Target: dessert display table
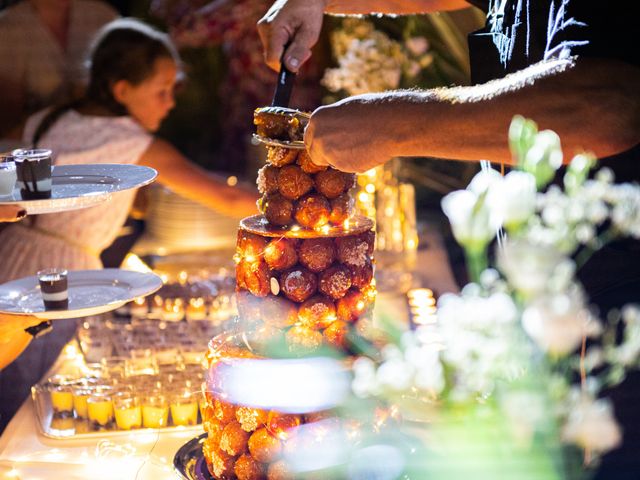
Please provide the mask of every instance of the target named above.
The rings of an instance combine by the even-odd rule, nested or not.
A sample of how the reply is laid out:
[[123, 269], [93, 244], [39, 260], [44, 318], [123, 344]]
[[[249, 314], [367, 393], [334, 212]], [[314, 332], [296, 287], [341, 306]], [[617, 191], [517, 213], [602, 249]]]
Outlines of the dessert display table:
[[[174, 455], [182, 445], [192, 438], [202, 433], [202, 426], [187, 427], [182, 430], [163, 432], [139, 430], [127, 435], [110, 436], [106, 433], [104, 438], [61, 440], [48, 439], [39, 434], [32, 399], [25, 401], [0, 438], [0, 479], [59, 480], [87, 479], [98, 480], [147, 480], [179, 478], [173, 468]], [[419, 251], [416, 264], [420, 267], [417, 273], [419, 283], [440, 292], [456, 290], [456, 286], [448, 265], [441, 238], [434, 228], [427, 226], [425, 237], [421, 239], [428, 248]], [[406, 296], [382, 292], [377, 296], [374, 317], [389, 314], [401, 321], [407, 322]], [[73, 368], [80, 354], [76, 343], [72, 342], [63, 351], [48, 376], [57, 373], [63, 374]]]

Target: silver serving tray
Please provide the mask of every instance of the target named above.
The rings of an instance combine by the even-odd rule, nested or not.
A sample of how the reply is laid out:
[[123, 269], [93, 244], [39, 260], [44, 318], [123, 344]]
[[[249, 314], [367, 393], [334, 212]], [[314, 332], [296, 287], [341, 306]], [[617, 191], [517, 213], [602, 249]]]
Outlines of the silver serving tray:
[[96, 315], [114, 310], [137, 298], [146, 296], [158, 290], [162, 285], [162, 280], [158, 275], [151, 273], [143, 273], [120, 269], [105, 269], [101, 270], [89, 270], [69, 271], [68, 279], [69, 306], [67, 310], [45, 310], [37, 276], [27, 277], [0, 285], [0, 313], [11, 314], [29, 314], [42, 319], [51, 320], [82, 317]]
[[141, 187], [154, 181], [158, 173], [150, 167], [126, 164], [82, 164], [80, 165], [62, 165], [54, 166], [52, 170], [52, 196], [48, 199], [40, 199], [26, 200], [21, 197], [20, 189], [16, 187], [11, 195], [0, 196], [0, 205], [16, 205], [27, 211], [28, 215], [52, 213], [79, 209], [91, 207], [109, 200], [114, 193]]

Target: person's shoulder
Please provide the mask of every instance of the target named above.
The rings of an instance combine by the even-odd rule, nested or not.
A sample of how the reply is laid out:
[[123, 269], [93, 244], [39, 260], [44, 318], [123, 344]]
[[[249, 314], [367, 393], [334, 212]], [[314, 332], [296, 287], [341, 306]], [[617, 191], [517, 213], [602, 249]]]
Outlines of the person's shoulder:
[[85, 16], [89, 16], [93, 18], [98, 18], [105, 22], [113, 20], [119, 17], [119, 14], [112, 6], [105, 2], [100, 0], [75, 0], [74, 4]]

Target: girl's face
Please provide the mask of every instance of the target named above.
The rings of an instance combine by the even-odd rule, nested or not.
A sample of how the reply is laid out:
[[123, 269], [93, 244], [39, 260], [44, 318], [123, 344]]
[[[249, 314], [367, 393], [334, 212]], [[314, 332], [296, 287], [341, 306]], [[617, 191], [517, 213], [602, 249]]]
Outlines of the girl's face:
[[134, 85], [125, 80], [118, 81], [113, 87], [114, 98], [125, 107], [130, 115], [148, 131], [153, 132], [158, 129], [162, 121], [175, 105], [174, 91], [178, 75], [178, 68], [174, 60], [164, 57], [156, 60], [153, 73], [150, 77], [138, 84]]

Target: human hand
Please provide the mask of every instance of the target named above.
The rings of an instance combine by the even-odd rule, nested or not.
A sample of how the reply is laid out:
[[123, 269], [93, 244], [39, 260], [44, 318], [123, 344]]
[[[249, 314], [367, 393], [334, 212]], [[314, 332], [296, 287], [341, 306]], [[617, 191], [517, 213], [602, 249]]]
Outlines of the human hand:
[[279, 71], [281, 59], [290, 71], [297, 72], [300, 67], [311, 55], [311, 49], [318, 39], [321, 30], [324, 12], [327, 0], [276, 0], [266, 14], [259, 21], [257, 27], [263, 45], [265, 61], [272, 69]]
[[8, 343], [14, 340], [16, 336], [24, 333], [24, 329], [40, 324], [42, 320], [31, 315], [15, 314], [0, 314], [0, 345]]
[[389, 104], [377, 101], [382, 97], [376, 93], [351, 97], [332, 104], [320, 107], [314, 111], [306, 128], [304, 139], [306, 147], [313, 162], [319, 165], [329, 165], [346, 172], [362, 173], [387, 161], [400, 154], [397, 149], [400, 145], [393, 133], [395, 121], [393, 111]]
[[7, 205], [5, 206], [0, 206], [0, 222], [16, 222], [22, 220], [26, 215], [26, 211], [20, 207], [11, 205]]

